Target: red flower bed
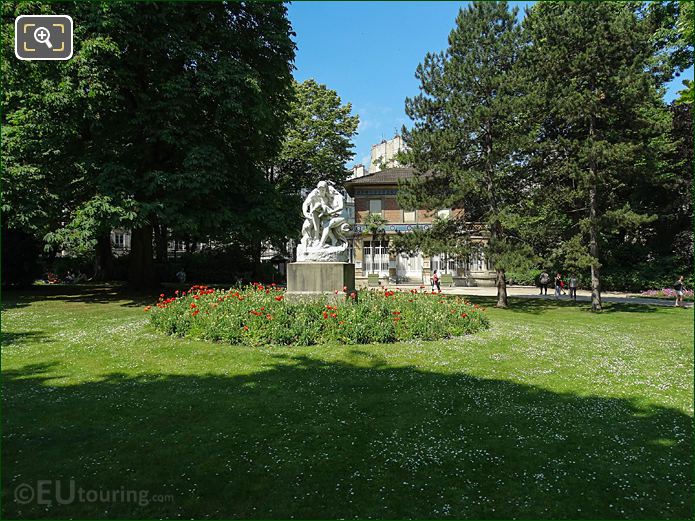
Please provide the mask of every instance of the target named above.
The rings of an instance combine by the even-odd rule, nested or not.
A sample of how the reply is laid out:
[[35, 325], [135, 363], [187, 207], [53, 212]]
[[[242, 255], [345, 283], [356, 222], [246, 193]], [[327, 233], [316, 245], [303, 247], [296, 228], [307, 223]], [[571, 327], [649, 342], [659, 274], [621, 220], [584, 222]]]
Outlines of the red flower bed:
[[483, 309], [469, 303], [460, 297], [452, 298], [416, 290], [404, 291], [387, 289], [361, 292], [358, 300], [355, 292], [347, 294], [347, 288], [343, 288], [344, 300], [336, 305], [323, 301], [287, 303], [281, 288], [256, 283], [242, 289], [218, 290], [202, 286], [194, 286], [188, 291], [166, 298], [162, 294], [154, 307], [148, 305], [147, 311], [155, 328], [166, 333], [238, 344], [261, 345], [308, 345], [334, 342], [352, 344], [379, 342], [383, 343], [414, 339], [431, 340], [474, 333], [489, 326]]

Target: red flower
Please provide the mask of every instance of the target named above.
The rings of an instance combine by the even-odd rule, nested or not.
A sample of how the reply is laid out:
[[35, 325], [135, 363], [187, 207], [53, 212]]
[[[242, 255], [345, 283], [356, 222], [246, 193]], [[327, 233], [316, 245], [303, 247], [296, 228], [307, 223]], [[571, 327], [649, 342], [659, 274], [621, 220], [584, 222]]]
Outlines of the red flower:
[[278, 302], [283, 300], [283, 296], [281, 294], [280, 296], [276, 296], [275, 298], [276, 302], [277, 300]]
[[164, 298], [165, 295], [162, 293], [161, 295], [160, 293], [160, 298]]
[[402, 313], [399, 311], [393, 311], [392, 314], [396, 315], [400, 315]]
[[152, 306], [146, 306], [144, 309], [145, 313], [146, 312], [150, 310]]
[[199, 314], [199, 310], [195, 310], [192, 314], [192, 316], [195, 316]]
[[175, 290], [174, 294], [175, 293], [177, 296], [179, 294], [179, 290]]
[[348, 286], [344, 286], [343, 288], [343, 292], [347, 293], [348, 288], [346, 287]]
[[323, 312], [323, 318], [326, 319], [328, 318], [328, 314], [327, 312]]
[[248, 331], [249, 329], [249, 327], [245, 325], [243, 326], [243, 330]]
[[461, 316], [463, 318], [467, 317], [467, 314], [466, 313], [462, 313]]
[[337, 316], [337, 314], [335, 313], [331, 313], [331, 315], [329, 315], [333, 318], [336, 318]]
[[190, 306], [191, 310], [192, 309], [196, 308], [196, 304], [195, 303], [191, 303]]
[[270, 314], [266, 314], [266, 318], [269, 320], [272, 320], [272, 316]]
[[356, 292], [352, 291], [354, 292], [350, 293], [350, 297], [353, 299], [357, 298], [356, 297]]
[[340, 321], [339, 324], [342, 325], [346, 323], [344, 321]]

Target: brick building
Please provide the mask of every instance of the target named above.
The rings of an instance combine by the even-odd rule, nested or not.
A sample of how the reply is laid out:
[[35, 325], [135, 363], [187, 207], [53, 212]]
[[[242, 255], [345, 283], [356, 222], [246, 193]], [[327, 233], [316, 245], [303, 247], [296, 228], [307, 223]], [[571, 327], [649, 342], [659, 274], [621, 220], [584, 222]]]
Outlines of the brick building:
[[[353, 242], [356, 277], [358, 284], [365, 286], [368, 274], [378, 274], [380, 279], [414, 284], [429, 283], [432, 271], [437, 269], [440, 274], [451, 274], [456, 285], [471, 286], [494, 285], [495, 273], [481, 252], [473, 254], [464, 259], [449, 258], [444, 254], [427, 257], [419, 253], [413, 255], [395, 254], [389, 246], [392, 237], [399, 232], [406, 233], [416, 228], [428, 229], [437, 215], [444, 217], [461, 212], [457, 209], [442, 209], [437, 212], [422, 210], [408, 211], [400, 208], [396, 199], [399, 181], [413, 177], [414, 171], [409, 167], [392, 167], [349, 179], [344, 186], [354, 204], [355, 225]], [[374, 241], [372, 237], [364, 234], [364, 221], [369, 213], [380, 213], [386, 220], [384, 240]], [[487, 239], [483, 228], [472, 223], [472, 228], [480, 230], [472, 239], [483, 242]]]

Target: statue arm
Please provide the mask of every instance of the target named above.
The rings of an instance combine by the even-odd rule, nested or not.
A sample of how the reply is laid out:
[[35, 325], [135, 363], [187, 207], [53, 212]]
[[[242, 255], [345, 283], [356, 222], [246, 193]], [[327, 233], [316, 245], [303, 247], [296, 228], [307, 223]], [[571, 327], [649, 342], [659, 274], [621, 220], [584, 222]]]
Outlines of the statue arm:
[[312, 218], [311, 206], [314, 201], [315, 190], [311, 191], [304, 201], [302, 205], [302, 212], [305, 217], [309, 219]]
[[336, 204], [334, 209], [333, 209], [332, 213], [341, 213], [345, 206], [343, 197], [341, 194], [337, 194], [336, 201], [337, 199], [337, 204]]

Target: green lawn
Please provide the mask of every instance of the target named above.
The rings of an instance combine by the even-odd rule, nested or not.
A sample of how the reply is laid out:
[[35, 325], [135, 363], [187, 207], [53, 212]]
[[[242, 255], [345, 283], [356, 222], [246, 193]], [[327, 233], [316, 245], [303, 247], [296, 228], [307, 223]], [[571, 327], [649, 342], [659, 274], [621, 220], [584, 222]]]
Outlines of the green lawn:
[[[587, 305], [549, 300], [511, 300], [511, 310], [494, 310], [492, 299], [471, 299], [487, 306], [492, 329], [474, 336], [446, 341], [382, 345], [252, 349], [165, 337], [152, 330], [142, 309], [151, 297], [125, 295], [111, 288], [46, 288], [22, 294], [4, 292], [2, 313], [3, 441], [2, 447], [3, 517], [93, 518], [97, 517], [334, 518], [692, 518], [693, 310], [610, 304], [600, 316], [588, 312]], [[85, 491], [146, 491], [148, 498], [90, 502], [88, 496], [68, 501], [18, 503], [39, 480], [58, 480], [67, 499], [71, 480]], [[53, 483], [38, 485], [47, 489], [44, 499], [56, 497]]]

